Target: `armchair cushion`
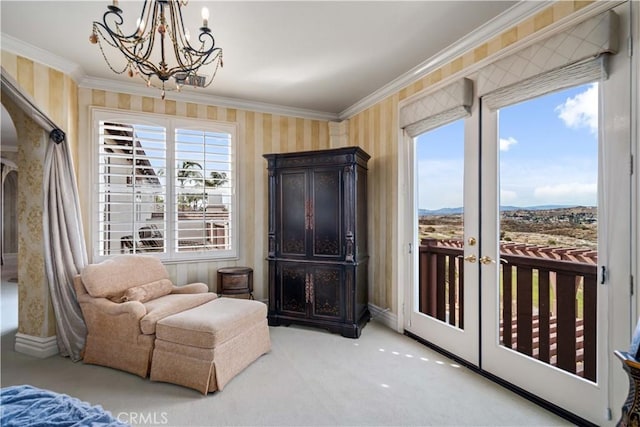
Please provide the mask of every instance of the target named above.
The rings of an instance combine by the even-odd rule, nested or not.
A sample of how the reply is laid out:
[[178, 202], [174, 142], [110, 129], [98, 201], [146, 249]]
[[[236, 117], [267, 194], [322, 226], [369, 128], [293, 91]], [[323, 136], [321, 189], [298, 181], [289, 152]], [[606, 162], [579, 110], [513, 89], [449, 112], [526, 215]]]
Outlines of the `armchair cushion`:
[[206, 284], [198, 282], [180, 286], [175, 286], [175, 284], [171, 293], [174, 294], [186, 294], [205, 293], [209, 292], [209, 288]]
[[82, 283], [91, 297], [99, 297], [110, 298], [122, 296], [127, 289], [163, 279], [169, 279], [167, 270], [157, 257], [145, 255], [127, 255], [115, 256], [100, 263], [87, 265], [81, 272]]
[[171, 315], [199, 306], [217, 298], [217, 294], [213, 293], [199, 293], [197, 294], [171, 294], [143, 303], [146, 309], [146, 314], [140, 321], [140, 328], [143, 334], [154, 334], [156, 329], [156, 323], [160, 320]]
[[169, 294], [173, 291], [173, 283], [168, 279], [162, 279], [157, 281], [151, 282], [144, 285], [137, 286], [127, 289], [122, 296], [122, 302], [131, 301], [139, 301], [143, 303]]
[[90, 295], [95, 298], [108, 298], [121, 295], [130, 288], [163, 279], [170, 279], [167, 270], [157, 257], [146, 255], [117, 255], [98, 264], [90, 264], [84, 268], [80, 274], [82, 282]]

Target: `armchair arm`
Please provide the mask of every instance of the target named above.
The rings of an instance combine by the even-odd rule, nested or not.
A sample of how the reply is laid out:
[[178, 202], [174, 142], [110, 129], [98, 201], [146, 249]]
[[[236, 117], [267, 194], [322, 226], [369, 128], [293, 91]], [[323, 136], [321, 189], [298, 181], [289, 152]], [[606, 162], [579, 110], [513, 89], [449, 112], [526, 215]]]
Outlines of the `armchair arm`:
[[175, 286], [175, 284], [171, 293], [174, 294], [188, 294], [209, 293], [209, 288], [207, 284], [201, 283], [193, 283], [182, 286]]
[[94, 298], [86, 294], [77, 296], [80, 304], [89, 334], [136, 344], [138, 338], [142, 333], [140, 326], [140, 319], [146, 315], [147, 311], [143, 304], [137, 301], [132, 301], [121, 303], [115, 303], [105, 298]]
[[120, 303], [115, 303], [105, 298], [94, 298], [86, 294], [78, 297], [78, 302], [82, 305], [87, 304], [86, 308], [93, 307], [101, 311], [105, 315], [116, 316], [122, 314], [128, 314], [134, 319], [140, 320], [146, 313], [146, 309], [142, 303], [138, 301], [131, 301]]

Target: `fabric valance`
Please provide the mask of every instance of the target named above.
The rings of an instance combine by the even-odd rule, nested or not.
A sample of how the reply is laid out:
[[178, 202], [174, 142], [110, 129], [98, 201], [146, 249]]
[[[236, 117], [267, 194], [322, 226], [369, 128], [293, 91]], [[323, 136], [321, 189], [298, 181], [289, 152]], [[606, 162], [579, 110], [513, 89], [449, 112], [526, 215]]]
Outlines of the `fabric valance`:
[[[492, 108], [498, 108], [555, 90], [563, 88], [563, 81], [567, 81], [566, 85], [573, 85], [596, 80], [606, 75], [606, 60], [597, 59], [605, 53], [615, 54], [618, 49], [618, 16], [612, 11], [607, 11], [560, 33], [535, 43], [515, 53], [494, 62], [484, 67], [479, 71], [477, 80], [478, 94]], [[529, 86], [528, 93], [522, 88]]]
[[470, 111], [473, 101], [473, 83], [470, 79], [463, 78], [434, 92], [426, 94], [418, 98], [404, 106], [400, 108], [400, 127], [404, 129], [412, 138], [431, 129], [470, 115]]

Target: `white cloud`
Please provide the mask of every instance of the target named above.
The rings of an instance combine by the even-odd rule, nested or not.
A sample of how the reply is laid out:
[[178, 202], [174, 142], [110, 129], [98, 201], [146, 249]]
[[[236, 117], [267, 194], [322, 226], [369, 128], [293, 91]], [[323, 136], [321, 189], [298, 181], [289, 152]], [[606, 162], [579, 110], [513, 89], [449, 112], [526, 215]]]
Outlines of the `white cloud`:
[[534, 197], [544, 200], [546, 204], [550, 203], [573, 204], [580, 204], [593, 205], [597, 197], [597, 184], [569, 183], [563, 183], [561, 184], [549, 185], [538, 187], [534, 189]]
[[518, 195], [516, 191], [501, 189], [500, 192], [500, 205], [508, 205], [518, 201]]
[[592, 83], [586, 91], [582, 92], [571, 98], [569, 98], [562, 104], [556, 107], [555, 110], [558, 114], [559, 118], [564, 122], [567, 127], [576, 129], [585, 127], [589, 129], [591, 133], [596, 133], [598, 128], [598, 88], [597, 83]]
[[462, 159], [454, 160], [424, 160], [418, 162], [418, 199], [419, 207], [423, 209], [437, 209], [445, 207], [459, 207], [463, 205], [463, 175], [464, 167]]
[[508, 137], [510, 138], [500, 138], [499, 142], [500, 150], [501, 151], [508, 151], [512, 145], [516, 145], [518, 141], [514, 138], [512, 137]]

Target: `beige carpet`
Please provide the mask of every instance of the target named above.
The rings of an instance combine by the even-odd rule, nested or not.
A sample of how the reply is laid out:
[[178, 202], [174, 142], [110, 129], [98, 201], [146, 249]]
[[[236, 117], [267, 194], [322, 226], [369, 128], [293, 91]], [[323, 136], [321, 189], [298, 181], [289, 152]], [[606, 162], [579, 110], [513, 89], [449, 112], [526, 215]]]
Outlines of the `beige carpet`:
[[100, 404], [121, 420], [143, 425], [193, 426], [259, 425], [280, 426], [403, 426], [407, 425], [518, 426], [567, 425], [565, 421], [445, 358], [411, 339], [401, 335], [374, 321], [368, 324], [359, 340], [348, 339], [319, 330], [296, 327], [271, 327], [273, 351], [261, 358], [229, 383], [223, 391], [204, 396], [193, 390], [170, 384], [156, 383], [113, 369], [76, 363], [58, 356], [42, 360], [13, 352], [16, 312], [10, 309], [15, 303], [17, 284], [2, 282], [2, 312], [1, 386], [28, 384], [74, 396], [94, 404]]

